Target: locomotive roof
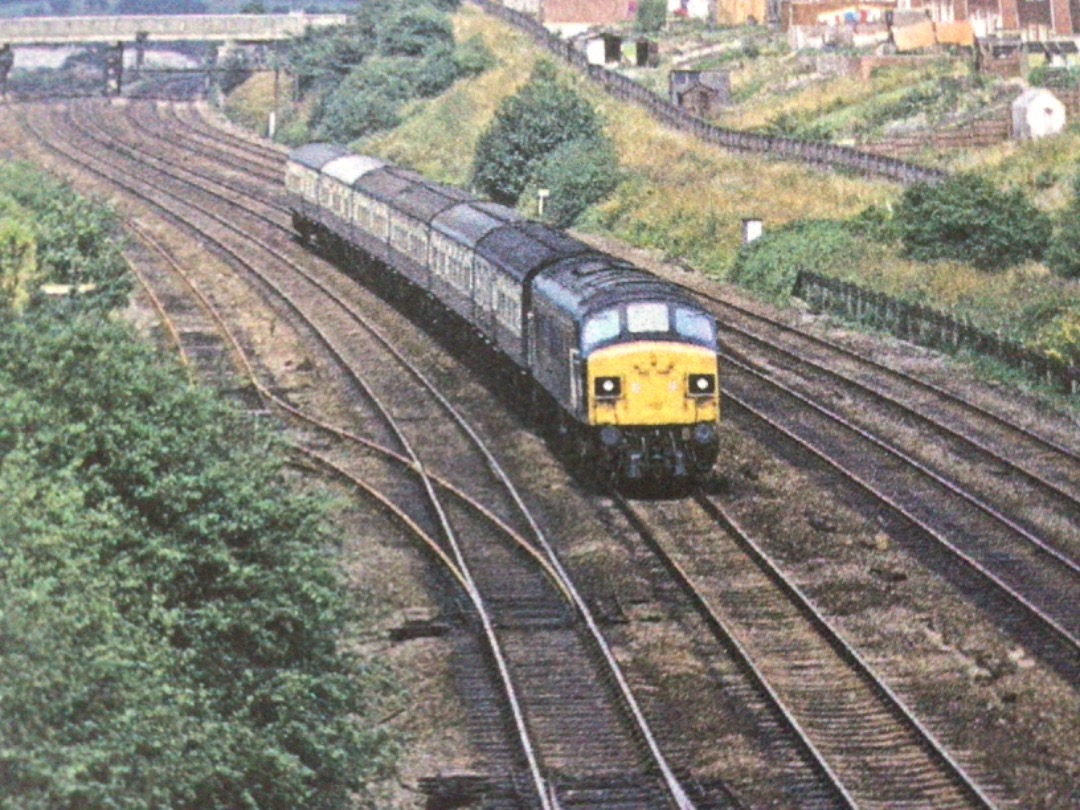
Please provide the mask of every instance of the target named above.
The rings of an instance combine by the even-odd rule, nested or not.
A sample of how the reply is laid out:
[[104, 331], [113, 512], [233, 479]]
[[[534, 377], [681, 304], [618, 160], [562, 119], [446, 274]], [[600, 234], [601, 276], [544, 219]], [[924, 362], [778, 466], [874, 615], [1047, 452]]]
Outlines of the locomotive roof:
[[480, 201], [473, 201], [457, 205], [441, 213], [432, 220], [432, 227], [448, 236], [455, 241], [465, 244], [472, 248], [490, 232], [508, 223], [521, 221], [522, 217], [514, 210], [495, 203]]
[[579, 317], [597, 309], [616, 304], [642, 300], [674, 302], [700, 309], [691, 296], [679, 287], [607, 254], [595, 252], [590, 254], [566, 259], [545, 269], [535, 280], [536, 288], [561, 308]]
[[460, 189], [433, 184], [425, 182], [411, 186], [401, 191], [393, 200], [394, 208], [427, 224], [441, 212], [466, 200], [472, 199], [472, 195]]
[[508, 223], [492, 231], [477, 244], [477, 255], [505, 269], [519, 281], [524, 282], [535, 272], [559, 260], [589, 252], [590, 248], [583, 243], [565, 234], [529, 220], [522, 220]]
[[321, 172], [351, 186], [359, 177], [386, 165], [383, 161], [371, 157], [353, 154], [348, 154], [331, 160], [322, 167]]
[[288, 158], [290, 162], [294, 162], [309, 168], [317, 170], [332, 160], [350, 154], [348, 150], [338, 144], [322, 143], [311, 143], [299, 147], [291, 151]]

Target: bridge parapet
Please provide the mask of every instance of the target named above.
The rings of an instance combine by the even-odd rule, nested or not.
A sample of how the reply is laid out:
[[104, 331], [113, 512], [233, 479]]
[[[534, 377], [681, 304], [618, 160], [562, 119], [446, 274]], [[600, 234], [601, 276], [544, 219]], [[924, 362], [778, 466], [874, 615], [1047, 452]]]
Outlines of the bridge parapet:
[[139, 36], [156, 41], [276, 41], [301, 36], [310, 28], [345, 25], [349, 18], [344, 14], [291, 14], [273, 15], [152, 15], [77, 17], [33, 17], [0, 19], [0, 44], [21, 45], [69, 44], [133, 41]]

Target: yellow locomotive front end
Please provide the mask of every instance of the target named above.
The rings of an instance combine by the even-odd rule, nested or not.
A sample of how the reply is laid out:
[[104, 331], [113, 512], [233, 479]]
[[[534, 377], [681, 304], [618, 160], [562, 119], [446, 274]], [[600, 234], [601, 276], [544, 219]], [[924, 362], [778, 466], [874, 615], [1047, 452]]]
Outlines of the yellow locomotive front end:
[[603, 313], [586, 323], [583, 345], [594, 344], [585, 357], [584, 379], [590, 431], [599, 454], [620, 478], [631, 480], [701, 477], [710, 471], [718, 455], [719, 385], [714, 323], [708, 315], [695, 308], [659, 302], [634, 303]]

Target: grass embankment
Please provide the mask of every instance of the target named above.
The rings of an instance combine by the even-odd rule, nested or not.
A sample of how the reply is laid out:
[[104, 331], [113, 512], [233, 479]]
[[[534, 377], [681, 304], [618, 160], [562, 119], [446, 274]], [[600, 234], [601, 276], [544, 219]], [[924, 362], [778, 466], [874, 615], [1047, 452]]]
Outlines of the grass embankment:
[[[817, 171], [794, 164], [733, 155], [664, 128], [638, 108], [614, 100], [568, 68], [563, 76], [600, 109], [619, 151], [624, 178], [610, 199], [586, 213], [577, 226], [584, 231], [609, 235], [682, 263], [720, 280], [729, 280], [745, 217], [762, 217], [768, 233], [792, 221], [811, 219], [848, 220], [871, 205], [888, 211], [903, 190], [894, 184]], [[895, 246], [869, 243], [830, 255], [820, 270], [889, 294], [964, 316], [981, 326], [1000, 331], [1031, 344], [1080, 353], [1080, 341], [1072, 324], [1080, 320], [1080, 284], [1051, 276], [1041, 265], [1031, 264], [993, 275], [959, 263], [920, 263], [904, 259]], [[475, 142], [500, 102], [526, 81], [536, 60], [547, 56], [516, 30], [471, 7], [463, 7], [453, 18], [458, 41], [480, 34], [498, 60], [498, 66], [475, 78], [460, 81], [439, 97], [412, 103], [397, 129], [358, 140], [352, 147], [413, 168], [440, 182], [467, 186]], [[1008, 144], [954, 161], [957, 168], [988, 172], [995, 180], [1025, 189], [1044, 208], [1055, 211], [1065, 203], [1080, 153], [1080, 134], [1073, 131], [1040, 143]], [[535, 215], [534, 200], [522, 201], [524, 212]], [[884, 74], [882, 82], [895, 82], [897, 77]], [[837, 93], [847, 92], [839, 81]]]

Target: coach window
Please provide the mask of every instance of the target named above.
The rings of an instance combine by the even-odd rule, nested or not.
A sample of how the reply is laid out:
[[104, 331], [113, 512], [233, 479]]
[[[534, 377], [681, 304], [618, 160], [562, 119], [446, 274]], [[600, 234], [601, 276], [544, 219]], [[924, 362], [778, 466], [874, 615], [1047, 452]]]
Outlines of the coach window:
[[586, 321], [582, 330], [582, 352], [588, 352], [598, 345], [617, 337], [620, 331], [619, 313], [618, 309], [612, 308], [593, 315]]
[[626, 309], [627, 315], [627, 328], [632, 333], [664, 333], [669, 331], [670, 327], [668, 308], [667, 304], [661, 303], [638, 303], [628, 305]]
[[683, 308], [676, 308], [675, 313], [676, 330], [679, 335], [696, 343], [700, 343], [707, 346], [713, 346], [716, 342], [715, 330], [712, 320], [703, 313]]

